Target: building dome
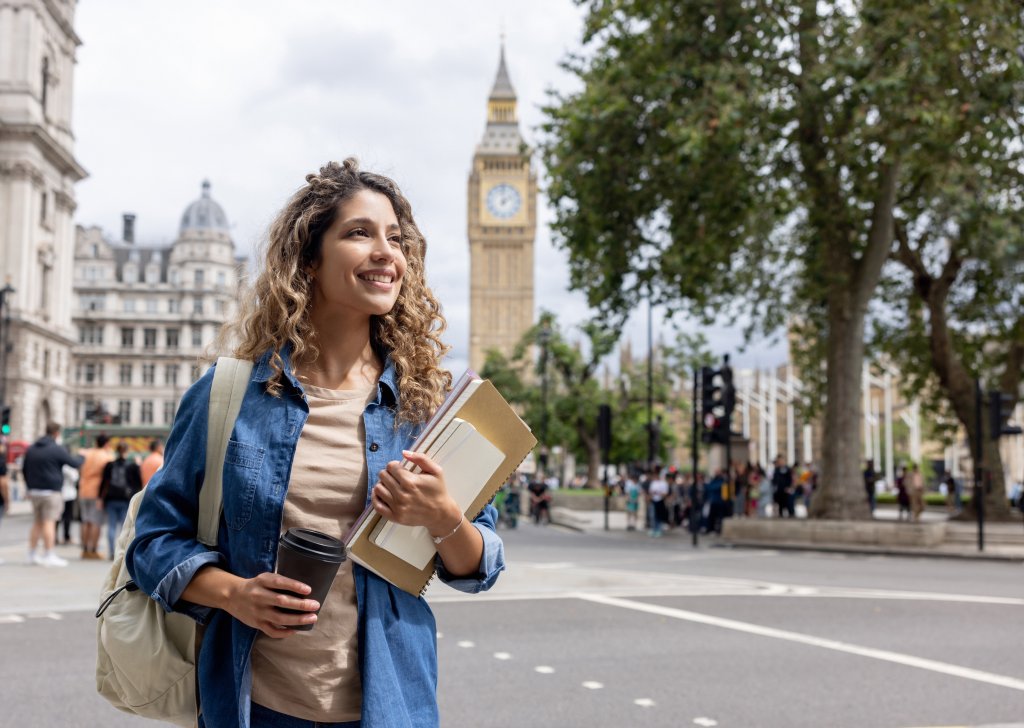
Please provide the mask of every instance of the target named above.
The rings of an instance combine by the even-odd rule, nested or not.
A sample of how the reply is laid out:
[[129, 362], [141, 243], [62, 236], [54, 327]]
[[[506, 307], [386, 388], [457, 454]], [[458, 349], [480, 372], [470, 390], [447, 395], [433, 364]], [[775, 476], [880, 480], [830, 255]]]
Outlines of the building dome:
[[222, 207], [210, 197], [210, 184], [209, 180], [203, 180], [201, 197], [186, 208], [181, 220], [179, 234], [184, 235], [186, 231], [192, 230], [213, 231], [229, 234], [229, 227], [226, 215]]

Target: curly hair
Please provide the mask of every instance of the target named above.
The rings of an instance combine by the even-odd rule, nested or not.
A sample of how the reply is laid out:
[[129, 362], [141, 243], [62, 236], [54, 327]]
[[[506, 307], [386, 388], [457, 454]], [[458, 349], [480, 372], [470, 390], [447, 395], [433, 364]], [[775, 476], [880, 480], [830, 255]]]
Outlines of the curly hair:
[[282, 350], [290, 344], [292, 362], [313, 362], [319, 357], [316, 334], [309, 317], [314, 285], [306, 272], [320, 261], [323, 234], [334, 224], [340, 205], [362, 190], [377, 192], [388, 198], [398, 219], [407, 267], [397, 300], [390, 313], [371, 317], [370, 338], [374, 352], [383, 360], [389, 357], [396, 369], [399, 394], [398, 422], [418, 423], [426, 420], [441, 402], [451, 386], [451, 374], [440, 368], [440, 361], [449, 348], [440, 341], [446, 325], [439, 302], [426, 284], [424, 265], [426, 242], [413, 217], [411, 205], [391, 178], [361, 170], [356, 159], [348, 158], [343, 163], [331, 162], [306, 177], [306, 184], [297, 191], [272, 223], [261, 251], [262, 269], [245, 294], [237, 318], [222, 329], [218, 342], [234, 341], [234, 357], [253, 360], [272, 350], [270, 364], [274, 372], [267, 384], [272, 396], [280, 396], [284, 378]]

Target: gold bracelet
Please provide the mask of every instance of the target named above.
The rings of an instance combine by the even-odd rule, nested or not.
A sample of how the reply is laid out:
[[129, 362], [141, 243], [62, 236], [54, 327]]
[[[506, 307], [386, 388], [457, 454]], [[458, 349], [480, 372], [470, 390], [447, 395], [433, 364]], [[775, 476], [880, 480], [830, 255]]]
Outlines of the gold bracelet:
[[436, 546], [440, 544], [458, 532], [465, 518], [466, 517], [462, 516], [459, 522], [453, 530], [445, 536], [437, 537], [432, 536], [433, 541]]

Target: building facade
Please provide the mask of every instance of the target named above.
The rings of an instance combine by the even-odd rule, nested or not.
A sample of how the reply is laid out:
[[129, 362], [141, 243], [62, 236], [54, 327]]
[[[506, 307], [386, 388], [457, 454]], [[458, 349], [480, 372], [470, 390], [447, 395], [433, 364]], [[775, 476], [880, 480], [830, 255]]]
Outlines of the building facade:
[[201, 358], [225, 321], [236, 315], [246, 260], [237, 256], [225, 212], [211, 196], [209, 182], [203, 182], [201, 196], [185, 209], [176, 240], [166, 247], [142, 247], [134, 241], [134, 215], [125, 215], [121, 241], [109, 241], [98, 227], [78, 228], [74, 262], [75, 333], [73, 382], [75, 396], [68, 424], [115, 421], [123, 425], [169, 427], [181, 395], [208, 367]]
[[76, 50], [81, 43], [73, 28], [75, 0], [0, 0], [0, 286], [4, 287], [0, 332], [0, 401], [11, 407], [12, 438], [29, 440], [41, 433], [47, 420], [67, 421], [73, 407], [72, 348], [77, 338], [72, 321], [72, 286], [75, 233], [73, 215], [76, 205], [73, 185], [87, 175], [74, 156], [71, 123], [73, 78]]
[[529, 150], [519, 130], [516, 97], [508, 72], [502, 45], [497, 76], [487, 102], [487, 123], [483, 137], [476, 149], [468, 182], [468, 234], [470, 250], [470, 366], [478, 371], [482, 368], [488, 351], [495, 349], [508, 356], [534, 321], [534, 242], [536, 230], [537, 181]]

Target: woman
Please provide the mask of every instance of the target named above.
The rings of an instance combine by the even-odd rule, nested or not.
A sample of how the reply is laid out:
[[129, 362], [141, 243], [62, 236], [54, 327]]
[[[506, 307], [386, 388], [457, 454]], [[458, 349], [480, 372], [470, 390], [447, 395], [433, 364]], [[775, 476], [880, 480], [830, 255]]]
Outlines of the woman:
[[[491, 587], [504, 565], [502, 545], [494, 530], [496, 513], [490, 505], [469, 525], [447, 492], [441, 470], [426, 457], [407, 452], [420, 426], [443, 399], [452, 378], [439, 367], [445, 321], [424, 277], [425, 241], [413, 218], [410, 206], [391, 179], [362, 171], [352, 158], [311, 174], [271, 225], [263, 267], [234, 326], [224, 335], [235, 337], [234, 356], [257, 362], [225, 456], [223, 516], [216, 553], [195, 542], [198, 487], [202, 484], [210, 371], [185, 394], [166, 445], [164, 466], [153, 476], [137, 520], [137, 535], [127, 554], [128, 568], [139, 585], [166, 609], [184, 612], [207, 626], [199, 659], [199, 689], [205, 728], [323, 726], [435, 726], [439, 724], [436, 696], [436, 626], [428, 604], [346, 561], [318, 615], [316, 601], [279, 594], [279, 589], [309, 595], [308, 586], [273, 573], [279, 533], [299, 525], [341, 537], [367, 504], [397, 523], [423, 526], [440, 541], [436, 563], [439, 577], [457, 589], [473, 593]], [[418, 475], [398, 466], [404, 455], [422, 469]], [[296, 626], [316, 623], [312, 632], [296, 632]], [[302, 611], [285, 615], [278, 607]]]

